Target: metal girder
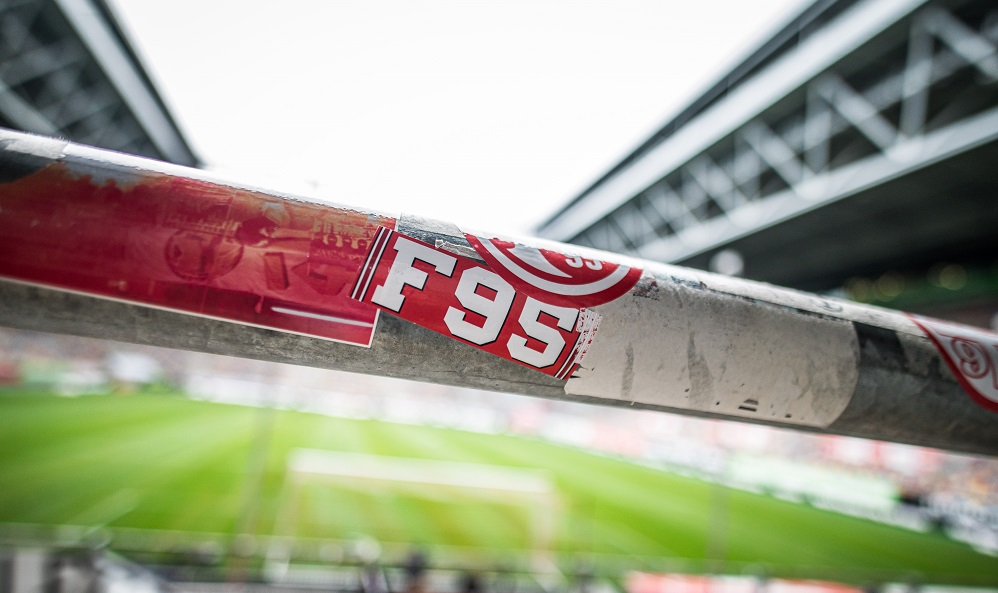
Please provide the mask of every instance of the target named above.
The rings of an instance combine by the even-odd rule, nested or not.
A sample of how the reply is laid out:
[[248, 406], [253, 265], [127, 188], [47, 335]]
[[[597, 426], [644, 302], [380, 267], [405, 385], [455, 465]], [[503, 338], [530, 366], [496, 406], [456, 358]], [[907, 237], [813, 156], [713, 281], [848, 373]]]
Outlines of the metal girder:
[[166, 159], [177, 163], [193, 165], [196, 159], [150, 83], [143, 78], [144, 73], [112, 22], [111, 9], [100, 0], [33, 0], [29, 2], [0, 2], [0, 120], [27, 131], [59, 135], [113, 149]]
[[615, 244], [601, 243], [601, 228], [621, 219], [632, 220], [646, 211], [646, 201], [662, 219], [654, 236], [644, 232], [629, 238], [634, 247], [623, 252], [668, 262], [684, 261], [882, 183], [998, 140], [998, 93], [993, 85], [998, 71], [998, 9], [981, 0], [923, 3], [870, 0], [858, 3], [805, 42], [666, 138], [662, 143], [608, 178], [539, 229], [541, 236], [598, 248], [617, 249], [627, 236]]
[[[167, 115], [158, 103], [155, 95], [141, 78], [141, 74], [126, 56], [121, 45], [104, 17], [100, 15], [91, 0], [55, 0], [79, 36], [82, 43], [94, 57], [124, 101], [144, 132], [165, 159], [175, 162], [185, 162], [189, 154], [188, 148]], [[126, 146], [135, 139], [125, 139]]]
[[[820, 175], [812, 175], [787, 189], [748, 203], [722, 217], [716, 217], [703, 221], [690, 231], [660, 237], [640, 247], [642, 256], [663, 261], [674, 261], [707, 251], [719, 244], [750, 235], [766, 228], [822, 206], [856, 194], [878, 184], [913, 172], [981, 145], [998, 140], [998, 108], [949, 126], [945, 129], [912, 140], [899, 142], [885, 152]], [[748, 221], [742, 225], [735, 221]]]
[[33, 132], [45, 134], [55, 134], [59, 131], [51, 122], [36, 110], [30, 103], [26, 101], [0, 80], [0, 114], [7, 119], [18, 124], [22, 129]]
[[0, 130], [0, 325], [79, 335], [605, 405], [627, 406], [998, 455], [998, 334], [732, 278], [565, 245], [466, 233], [454, 225], [410, 216], [400, 218], [277, 195], [214, 180], [208, 173], [54, 140]]

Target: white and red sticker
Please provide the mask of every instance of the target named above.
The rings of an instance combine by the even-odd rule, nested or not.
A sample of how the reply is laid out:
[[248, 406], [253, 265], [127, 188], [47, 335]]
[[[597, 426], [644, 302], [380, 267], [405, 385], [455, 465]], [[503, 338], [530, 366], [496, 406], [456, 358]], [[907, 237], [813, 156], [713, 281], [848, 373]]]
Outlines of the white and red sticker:
[[998, 334], [966, 326], [947, 323], [918, 316], [910, 315], [911, 319], [926, 333], [937, 348], [963, 388], [981, 405], [998, 413]]
[[546, 302], [518, 290], [503, 277], [472, 259], [454, 254], [382, 227], [373, 240], [369, 252], [351, 293], [351, 297], [424, 327], [559, 379], [566, 379], [572, 375], [591, 342], [599, 321], [599, 314], [589, 310]]
[[567, 255], [552, 250], [540, 249], [497, 238], [484, 238], [466, 233], [466, 238], [490, 267], [517, 290], [546, 302], [568, 307], [592, 307], [609, 302], [628, 292], [636, 283], [642, 274], [640, 269], [596, 259]]

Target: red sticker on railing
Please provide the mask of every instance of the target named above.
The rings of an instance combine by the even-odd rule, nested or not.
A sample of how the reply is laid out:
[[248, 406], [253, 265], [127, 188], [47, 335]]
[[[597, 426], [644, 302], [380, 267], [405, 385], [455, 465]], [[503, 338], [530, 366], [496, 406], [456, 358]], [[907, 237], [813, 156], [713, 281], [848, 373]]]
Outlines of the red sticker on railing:
[[568, 307], [591, 307], [614, 300], [629, 291], [641, 277], [640, 269], [596, 259], [568, 255], [545, 249], [540, 249], [497, 238], [488, 239], [466, 233], [466, 238], [492, 269], [519, 291], [548, 302]]
[[942, 322], [910, 314], [911, 319], [925, 332], [935, 345], [963, 388], [981, 405], [993, 411], [998, 411], [998, 334], [970, 327]]
[[375, 238], [353, 289], [353, 298], [380, 308], [416, 324], [560, 379], [571, 377], [591, 341], [600, 317], [594, 312], [576, 307], [566, 307], [544, 302], [517, 290], [499, 275], [472, 259], [438, 249], [431, 245], [383, 228]]
[[349, 293], [376, 231], [393, 220], [320, 205], [282, 200], [260, 193], [186, 178], [149, 174], [138, 176], [129, 185], [110, 180], [100, 182], [58, 164], [0, 186], [0, 277], [144, 305], [365, 346], [371, 345], [378, 310], [351, 299]]

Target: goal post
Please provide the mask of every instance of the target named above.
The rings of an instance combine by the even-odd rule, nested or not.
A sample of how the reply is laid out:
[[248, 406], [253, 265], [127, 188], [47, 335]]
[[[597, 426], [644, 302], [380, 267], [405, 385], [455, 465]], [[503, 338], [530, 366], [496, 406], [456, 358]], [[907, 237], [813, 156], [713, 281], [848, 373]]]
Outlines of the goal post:
[[[442, 495], [467, 499], [486, 508], [496, 505], [524, 509], [527, 550], [536, 568], [547, 568], [550, 563], [561, 505], [557, 489], [549, 473], [543, 470], [474, 463], [411, 458], [310, 449], [294, 449], [286, 461], [284, 481], [279, 498], [273, 534], [288, 541], [295, 540], [300, 522], [309, 520], [301, 511], [303, 488], [320, 485], [374, 495], [392, 493], [418, 500]], [[288, 562], [287, 554], [275, 548], [268, 556], [271, 562]], [[340, 540], [346, 534], [336, 534]]]

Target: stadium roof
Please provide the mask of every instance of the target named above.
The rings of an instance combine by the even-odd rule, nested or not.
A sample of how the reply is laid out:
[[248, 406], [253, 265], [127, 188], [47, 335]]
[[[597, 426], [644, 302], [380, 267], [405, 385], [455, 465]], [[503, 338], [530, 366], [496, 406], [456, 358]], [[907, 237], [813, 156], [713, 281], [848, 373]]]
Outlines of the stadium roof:
[[114, 14], [112, 7], [104, 0], [14, 0], [0, 4], [0, 126], [52, 136], [59, 136], [83, 143], [186, 165], [197, 165], [199, 160], [191, 148]]
[[576, 204], [596, 188], [673, 135], [676, 131], [707, 110], [755, 75], [820, 30], [826, 24], [856, 4], [859, 0], [816, 0], [772, 34], [756, 49], [750, 53], [660, 128], [576, 196], [546, 218], [538, 227], [542, 229]]
[[[985, 274], [995, 266], [998, 177], [992, 174], [998, 148], [998, 7], [989, 0], [843, 0], [815, 2], [797, 15], [607, 173], [535, 230], [544, 238], [698, 268], [740, 274], [748, 278], [809, 291], [833, 291], [903, 275], [924, 284], [938, 285], [938, 271], [952, 264]], [[994, 299], [979, 292], [939, 293], [935, 306], [951, 307], [956, 298], [976, 303]], [[965, 321], [988, 326], [995, 307], [987, 305]], [[884, 305], [899, 295], [881, 290]], [[718, 266], [723, 255], [735, 265]]]

